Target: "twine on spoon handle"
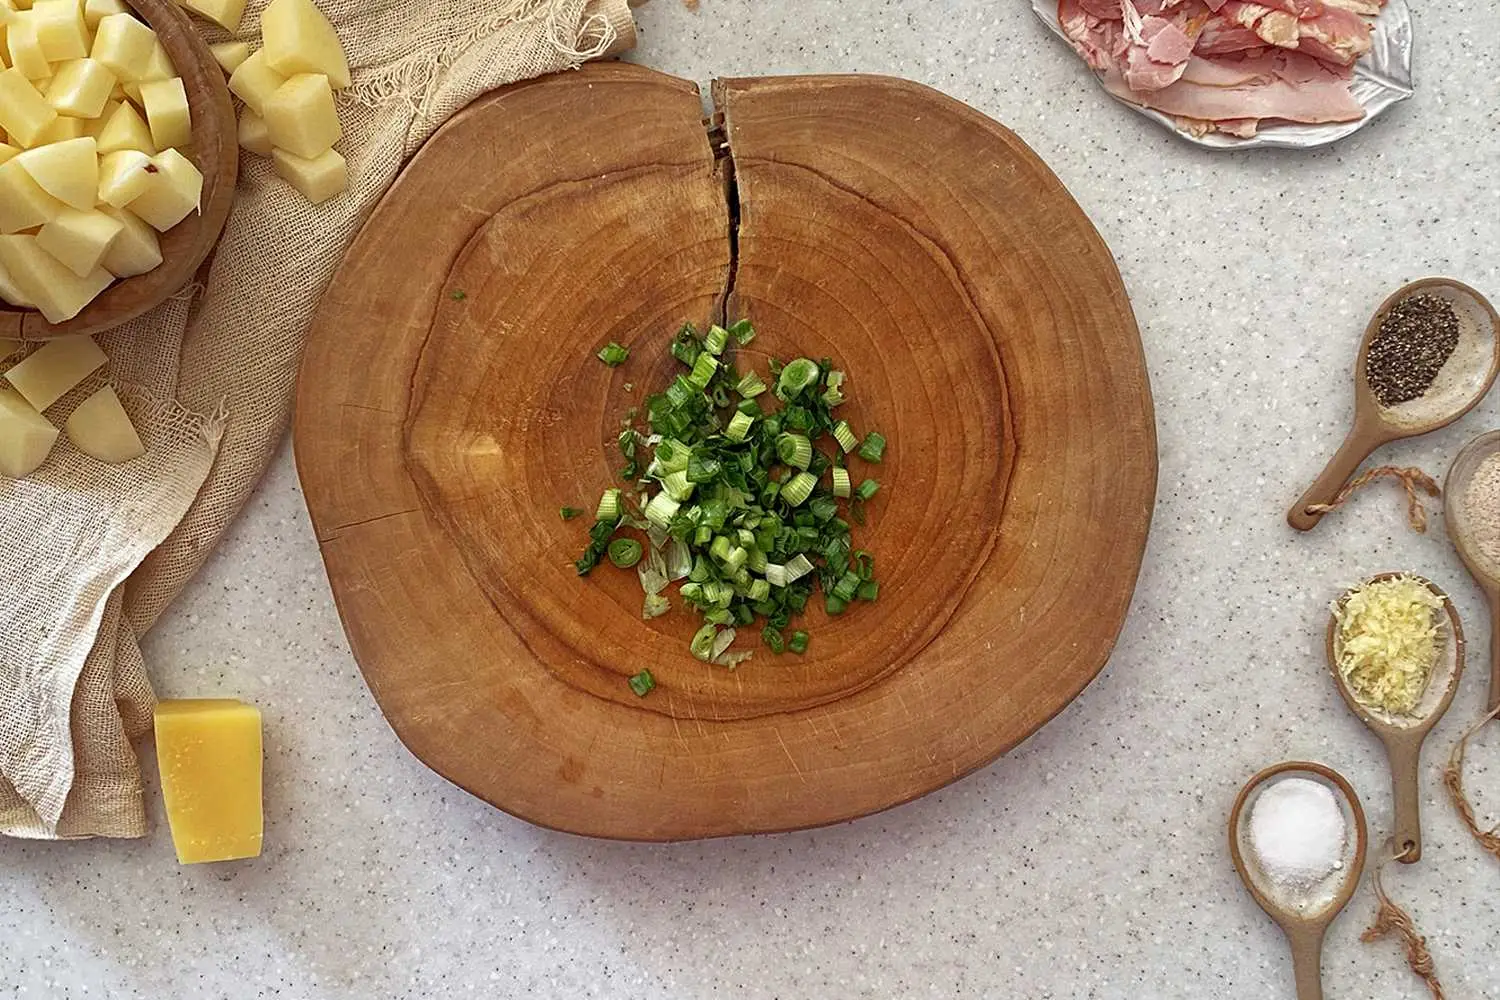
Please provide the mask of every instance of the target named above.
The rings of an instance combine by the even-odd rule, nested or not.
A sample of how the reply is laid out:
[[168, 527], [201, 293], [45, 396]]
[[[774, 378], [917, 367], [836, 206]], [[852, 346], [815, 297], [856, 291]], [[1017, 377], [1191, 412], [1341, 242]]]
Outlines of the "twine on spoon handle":
[[1401, 858], [1405, 852], [1394, 852], [1380, 862], [1372, 872], [1371, 883], [1379, 905], [1373, 924], [1361, 935], [1361, 941], [1371, 943], [1394, 933], [1401, 938], [1405, 948], [1407, 962], [1413, 973], [1425, 982], [1434, 1000], [1446, 1000], [1446, 996], [1436, 974], [1433, 960], [1425, 939], [1417, 930], [1411, 916], [1391, 899], [1384, 888], [1381, 876], [1386, 865]]
[[1324, 514], [1334, 511], [1349, 501], [1357, 491], [1379, 479], [1387, 477], [1397, 479], [1405, 490], [1408, 500], [1408, 523], [1416, 533], [1425, 533], [1427, 525], [1427, 513], [1419, 492], [1435, 498], [1441, 495], [1441, 489], [1433, 478], [1418, 468], [1406, 467], [1382, 466], [1368, 470], [1345, 485], [1330, 503], [1309, 505], [1307, 509], [1310, 513]]
[[1500, 706], [1497, 706], [1467, 730], [1454, 747], [1443, 773], [1443, 784], [1462, 820], [1474, 838], [1484, 850], [1500, 859], [1500, 823], [1486, 831], [1480, 828], [1472, 805], [1466, 796], [1463, 784], [1463, 769], [1467, 747], [1470, 740], [1484, 725], [1500, 716]]

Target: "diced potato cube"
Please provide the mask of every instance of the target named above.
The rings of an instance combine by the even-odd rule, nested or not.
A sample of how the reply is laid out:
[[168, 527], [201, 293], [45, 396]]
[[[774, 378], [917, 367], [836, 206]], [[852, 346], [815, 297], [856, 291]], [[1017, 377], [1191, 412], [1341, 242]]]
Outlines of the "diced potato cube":
[[31, 13], [42, 52], [51, 63], [87, 57], [89, 48], [88, 34], [82, 7], [79, 0], [35, 0]]
[[136, 150], [154, 156], [157, 151], [146, 122], [132, 104], [122, 102], [107, 120], [97, 135], [98, 152], [105, 155], [121, 150]]
[[152, 164], [156, 169], [150, 173], [150, 182], [144, 192], [127, 206], [129, 210], [156, 229], [163, 232], [174, 226], [191, 213], [199, 209], [203, 180], [202, 175], [194, 164], [174, 148], [169, 148], [153, 157]]
[[192, 139], [190, 112], [184, 84], [180, 78], [174, 77], [166, 80], [144, 82], [140, 84], [142, 102], [153, 141], [158, 149], [189, 145]]
[[19, 70], [29, 79], [34, 81], [43, 79], [51, 75], [52, 71], [39, 43], [31, 11], [13, 14], [6, 26], [6, 43], [10, 66]]
[[12, 389], [0, 386], [0, 474], [17, 479], [24, 478], [41, 466], [50, 453], [58, 435], [58, 430]]
[[232, 74], [228, 83], [229, 89], [244, 102], [246, 106], [258, 115], [263, 115], [263, 104], [286, 80], [286, 76], [271, 68], [266, 60], [265, 50], [263, 49], [250, 55]]
[[[70, 336], [51, 340], [4, 373], [4, 378], [38, 413], [45, 410], [69, 392], [95, 371], [107, 364], [106, 356], [90, 336]], [[0, 251], [34, 241], [31, 237], [13, 236], [0, 239]], [[47, 256], [35, 250], [38, 260]]]
[[167, 79], [178, 75], [165, 49], [158, 38], [150, 56], [139, 77], [141, 82], [154, 80]]
[[81, 118], [93, 118], [100, 115], [116, 82], [114, 74], [101, 62], [88, 58], [67, 61], [58, 66], [46, 96], [49, 103], [61, 114]]
[[116, 207], [123, 207], [143, 193], [149, 185], [151, 174], [151, 157], [138, 150], [119, 150], [100, 157], [100, 175], [98, 199], [101, 203]]
[[96, 205], [99, 182], [97, 143], [92, 137], [80, 137], [29, 149], [17, 156], [13, 162], [22, 165], [37, 183], [52, 196], [73, 207], [84, 211]]
[[97, 209], [84, 212], [68, 209], [41, 227], [37, 234], [38, 245], [80, 277], [87, 277], [101, 266], [101, 261], [110, 245], [123, 229], [123, 223]]
[[255, 154], [268, 157], [272, 155], [272, 145], [269, 131], [264, 120], [247, 107], [242, 110], [239, 122], [238, 140], [241, 147]]
[[104, 206], [100, 210], [120, 222], [123, 228], [111, 245], [103, 258], [102, 266], [119, 279], [149, 272], [161, 264], [163, 260], [156, 231], [128, 210]]
[[39, 133], [56, 119], [57, 113], [19, 69], [11, 68], [0, 72], [0, 126], [11, 137], [23, 145], [29, 145], [35, 140]]
[[26, 11], [31, 9], [32, 5], [32, 0], [3, 0], [6, 6], [17, 11]]
[[83, 120], [83, 135], [94, 137], [97, 143], [99, 135], [122, 102], [111, 97], [105, 104], [98, 116]]
[[247, 0], [178, 0], [179, 5], [195, 12], [218, 24], [232, 33], [237, 32]]
[[158, 41], [154, 31], [128, 13], [108, 15], [100, 21], [91, 51], [91, 57], [105, 66], [121, 81], [138, 81], [148, 65]]
[[326, 75], [335, 89], [349, 87], [351, 80], [346, 57], [333, 26], [310, 0], [272, 0], [261, 15], [261, 27], [264, 47], [270, 67], [286, 77], [300, 73], [320, 73]]
[[112, 386], [104, 386], [79, 404], [66, 421], [65, 428], [68, 438], [79, 451], [105, 464], [121, 464], [146, 454], [144, 446]]
[[83, 119], [60, 115], [37, 135], [34, 141], [27, 148], [35, 148], [50, 144], [83, 137], [87, 134], [87, 122]]
[[251, 51], [248, 43], [241, 41], [228, 41], [211, 44], [210, 49], [214, 57], [226, 74], [232, 74], [248, 57]]
[[20, 149], [7, 143], [0, 143], [0, 164], [2, 164], [20, 153]]
[[282, 149], [274, 149], [273, 158], [277, 172], [312, 204], [318, 204], [345, 190], [347, 186], [347, 167], [344, 157], [330, 148], [314, 159], [301, 158]]
[[11, 234], [42, 225], [66, 208], [64, 204], [40, 187], [15, 157], [0, 164], [0, 234]]
[[102, 20], [109, 16], [122, 13], [128, 13], [129, 9], [123, 0], [85, 0], [84, 7], [84, 17], [87, 28], [91, 31], [96, 31]]
[[263, 116], [273, 145], [303, 158], [313, 159], [332, 146], [343, 135], [327, 77], [320, 74], [299, 74], [292, 77], [265, 101]]

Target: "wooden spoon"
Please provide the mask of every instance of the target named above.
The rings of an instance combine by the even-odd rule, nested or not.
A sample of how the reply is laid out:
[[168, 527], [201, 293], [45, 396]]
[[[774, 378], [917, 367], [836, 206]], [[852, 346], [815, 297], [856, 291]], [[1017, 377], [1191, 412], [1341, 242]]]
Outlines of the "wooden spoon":
[[1471, 525], [1465, 512], [1463, 499], [1475, 472], [1485, 459], [1500, 450], [1500, 431], [1492, 431], [1475, 438], [1460, 453], [1451, 466], [1444, 482], [1445, 502], [1445, 519], [1449, 537], [1472, 576], [1486, 596], [1491, 618], [1490, 680], [1488, 708], [1491, 713], [1500, 705], [1500, 632], [1496, 626], [1500, 619], [1500, 562], [1487, 558], [1475, 542]]
[[[1230, 852], [1239, 876], [1258, 905], [1283, 929], [1292, 953], [1298, 1000], [1322, 1000], [1321, 963], [1323, 941], [1328, 928], [1352, 897], [1363, 871], [1367, 846], [1367, 830], [1363, 808], [1353, 788], [1342, 775], [1322, 764], [1290, 760], [1265, 769], [1252, 777], [1237, 796], [1229, 820]], [[1346, 806], [1346, 818], [1355, 835], [1352, 858], [1347, 852], [1344, 868], [1326, 881], [1338, 883], [1330, 894], [1301, 907], [1273, 885], [1254, 862], [1248, 839], [1248, 806], [1266, 782], [1286, 776], [1304, 777], [1330, 785]]]
[[[1446, 593], [1426, 579], [1412, 575], [1442, 601], [1449, 620], [1442, 634], [1443, 644], [1424, 695], [1412, 716], [1399, 716], [1368, 707], [1356, 698], [1338, 666], [1338, 615], [1330, 615], [1326, 645], [1328, 662], [1338, 690], [1349, 708], [1384, 744], [1392, 777], [1393, 815], [1390, 845], [1398, 860], [1409, 865], [1421, 859], [1422, 850], [1420, 811], [1420, 756], [1426, 736], [1450, 707], [1464, 668], [1465, 640], [1456, 608]], [[1391, 579], [1404, 574], [1388, 573], [1373, 577], [1369, 582]], [[1340, 597], [1340, 607], [1349, 598], [1352, 590]]]
[[[1354, 423], [1346, 439], [1313, 484], [1292, 507], [1287, 517], [1290, 525], [1301, 532], [1313, 528], [1323, 513], [1309, 508], [1331, 503], [1364, 460], [1377, 448], [1392, 441], [1428, 433], [1457, 420], [1484, 397], [1500, 372], [1500, 315], [1485, 297], [1465, 284], [1446, 278], [1428, 278], [1405, 285], [1385, 300], [1369, 322], [1358, 353], [1354, 378], [1356, 403]], [[1365, 372], [1369, 347], [1391, 307], [1417, 292], [1448, 298], [1459, 315], [1461, 331], [1459, 344], [1429, 390], [1423, 396], [1388, 408], [1381, 405], [1370, 388]]]

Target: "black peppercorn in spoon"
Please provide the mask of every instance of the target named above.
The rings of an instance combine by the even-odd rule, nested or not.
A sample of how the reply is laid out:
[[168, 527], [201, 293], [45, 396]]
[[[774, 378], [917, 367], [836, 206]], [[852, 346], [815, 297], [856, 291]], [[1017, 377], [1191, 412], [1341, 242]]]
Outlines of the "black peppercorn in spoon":
[[[1288, 523], [1297, 530], [1308, 531], [1322, 518], [1322, 507], [1332, 502], [1356, 470], [1375, 449], [1394, 440], [1420, 435], [1446, 426], [1465, 414], [1484, 397], [1500, 372], [1500, 315], [1483, 295], [1463, 283], [1448, 278], [1427, 278], [1408, 284], [1387, 298], [1372, 317], [1359, 349], [1355, 371], [1355, 419], [1348, 436], [1317, 479], [1288, 513]], [[1427, 309], [1398, 310], [1402, 305], [1419, 298], [1447, 303], [1458, 323], [1458, 337], [1450, 352], [1437, 358], [1419, 349], [1385, 348], [1376, 359], [1378, 367], [1372, 380], [1371, 347], [1384, 330], [1388, 337], [1400, 337], [1409, 323], [1422, 321]], [[1445, 331], [1439, 327], [1415, 333], [1442, 337]]]

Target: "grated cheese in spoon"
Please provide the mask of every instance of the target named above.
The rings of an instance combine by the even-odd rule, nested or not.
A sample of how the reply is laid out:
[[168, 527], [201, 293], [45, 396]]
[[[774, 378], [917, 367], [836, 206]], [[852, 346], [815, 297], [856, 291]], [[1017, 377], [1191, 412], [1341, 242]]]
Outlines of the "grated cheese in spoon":
[[1412, 715], [1428, 686], [1439, 650], [1439, 632], [1443, 602], [1424, 582], [1406, 575], [1367, 583], [1351, 592], [1334, 610], [1338, 626], [1337, 664], [1354, 697], [1365, 706], [1399, 715]]

